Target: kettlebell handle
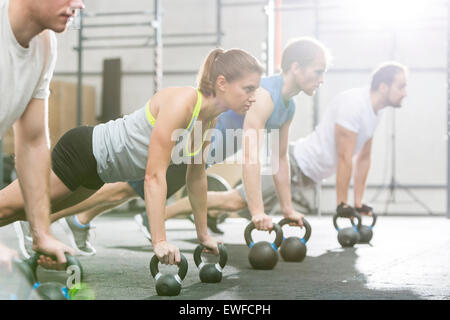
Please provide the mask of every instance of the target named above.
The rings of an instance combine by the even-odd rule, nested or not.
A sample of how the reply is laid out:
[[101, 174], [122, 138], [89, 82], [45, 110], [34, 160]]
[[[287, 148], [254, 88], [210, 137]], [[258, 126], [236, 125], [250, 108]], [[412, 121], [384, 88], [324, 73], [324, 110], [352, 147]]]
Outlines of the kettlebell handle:
[[20, 259], [14, 258], [12, 262], [13, 268], [15, 270], [22, 275], [23, 278], [25, 278], [26, 285], [21, 284], [17, 290], [15, 294], [17, 298], [17, 299], [22, 300], [28, 299], [29, 296], [36, 281], [32, 271], [29, 265], [24, 261]]
[[[354, 212], [354, 216], [358, 221], [357, 229], [359, 230], [361, 226], [362, 222], [362, 219], [360, 214], [355, 210]], [[333, 217], [333, 224], [335, 228], [338, 231], [342, 229], [338, 227], [337, 220], [339, 218], [340, 218], [336, 213]], [[352, 219], [349, 217], [350, 220], [353, 226], [355, 226], [355, 225]]]
[[[41, 255], [48, 256], [55, 260], [57, 260], [58, 259], [54, 256], [45, 254], [38, 252], [37, 252], [27, 260], [24, 261], [29, 267], [32, 272], [34, 279], [34, 281], [37, 281], [37, 274], [38, 260]], [[65, 255], [67, 261], [66, 265], [66, 269], [71, 266], [77, 266], [80, 272], [80, 280], [84, 279], [83, 278], [83, 271], [81, 263], [74, 257], [68, 253], [67, 252], [63, 254]]]
[[[225, 267], [228, 257], [226, 249], [221, 243], [218, 243], [219, 257], [219, 265], [222, 269]], [[205, 246], [201, 244], [199, 244], [196, 248], [193, 255], [194, 261], [197, 267], [202, 263], [201, 253], [202, 253]]]
[[[375, 226], [377, 219], [377, 215], [373, 213], [372, 212], [372, 216], [366, 216], [368, 217], [372, 217], [372, 222], [370, 226], [368, 227], [373, 228]], [[354, 223], [352, 220], [352, 225], [354, 225]], [[361, 220], [362, 218], [363, 214], [362, 216], [361, 214]]]
[[[275, 231], [276, 235], [275, 239], [273, 243], [277, 248], [279, 248], [282, 242], [283, 238], [283, 232], [279, 224], [275, 223], [273, 223], [273, 229], [269, 231], [269, 233], [273, 231]], [[250, 222], [247, 226], [244, 232], [244, 236], [247, 246], [251, 246], [253, 242], [253, 240], [251, 234], [252, 230], [256, 228], [254, 223]]]
[[372, 227], [372, 229], [375, 225], [377, 220], [377, 216], [376, 214], [372, 212], [371, 218], [372, 216], [372, 222], [370, 227]]
[[[181, 260], [179, 264], [178, 265], [179, 270], [178, 271], [178, 275], [181, 280], [184, 280], [188, 270], [188, 264], [187, 260], [183, 254], [181, 254]], [[153, 255], [153, 256], [150, 262], [150, 271], [154, 279], [156, 277], [159, 272], [159, 268], [158, 266], [160, 261], [156, 255]]]
[[15, 258], [12, 262], [13, 263], [13, 267], [21, 273], [25, 278], [32, 287], [36, 281], [32, 270], [27, 262], [23, 260]]
[[[312, 231], [311, 225], [309, 223], [304, 217], [303, 220], [303, 225], [305, 229], [305, 233], [302, 239], [306, 242], [305, 243], [308, 241], [311, 235]], [[292, 219], [286, 218], [285, 218], [278, 222], [278, 223], [280, 226], [281, 227], [285, 225], [293, 222], [296, 223], [297, 221]]]

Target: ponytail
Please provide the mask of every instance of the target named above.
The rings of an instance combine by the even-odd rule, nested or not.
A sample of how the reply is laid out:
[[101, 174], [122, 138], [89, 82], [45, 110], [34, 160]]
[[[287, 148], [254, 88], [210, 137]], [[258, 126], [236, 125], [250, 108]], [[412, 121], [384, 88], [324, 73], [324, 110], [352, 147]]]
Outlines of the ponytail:
[[211, 51], [207, 57], [198, 75], [197, 81], [199, 90], [201, 91], [204, 96], [208, 96], [215, 95], [215, 87], [217, 78], [221, 75], [229, 82], [242, 78], [245, 75], [251, 73], [257, 73], [261, 75], [263, 72], [263, 68], [256, 58], [246, 51], [239, 49], [232, 49], [224, 51], [225, 50], [219, 48]]
[[211, 73], [214, 63], [218, 57], [220, 55], [224, 53], [224, 49], [218, 48], [211, 51], [205, 60], [203, 65], [198, 75], [198, 86], [203, 95], [208, 96], [215, 94], [214, 84], [211, 79]]

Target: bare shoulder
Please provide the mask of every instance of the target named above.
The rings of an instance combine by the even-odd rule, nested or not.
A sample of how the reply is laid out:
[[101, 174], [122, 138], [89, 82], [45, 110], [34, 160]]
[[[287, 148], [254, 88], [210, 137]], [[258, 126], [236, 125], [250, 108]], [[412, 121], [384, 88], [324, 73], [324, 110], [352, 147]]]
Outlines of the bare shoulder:
[[197, 93], [194, 87], [171, 87], [165, 88], [157, 92], [158, 100], [165, 101], [171, 104], [179, 106], [186, 106], [186, 107], [195, 105], [197, 98]]
[[249, 111], [247, 112], [246, 119], [249, 118], [259, 119], [260, 121], [265, 122], [273, 111], [274, 107], [273, 101], [271, 96], [269, 92], [263, 88], [259, 87], [255, 93], [255, 103], [251, 106]]
[[269, 91], [262, 87], [258, 87], [258, 88], [255, 93], [257, 99], [260, 98], [265, 100], [269, 100], [272, 101], [271, 95]]
[[188, 123], [194, 109], [195, 104], [197, 100], [197, 93], [195, 88], [189, 87], [169, 87], [163, 89], [159, 91], [152, 97], [153, 103], [157, 105], [159, 111], [157, 111], [158, 117], [159, 117], [162, 110], [166, 116], [174, 119], [178, 119], [183, 122], [184, 127], [184, 122]]

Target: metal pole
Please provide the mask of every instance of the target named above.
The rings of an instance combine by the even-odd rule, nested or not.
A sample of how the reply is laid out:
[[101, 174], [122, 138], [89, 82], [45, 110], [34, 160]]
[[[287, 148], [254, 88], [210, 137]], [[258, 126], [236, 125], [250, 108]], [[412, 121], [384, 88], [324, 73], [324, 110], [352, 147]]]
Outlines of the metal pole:
[[447, 218], [450, 219], [450, 190], [449, 186], [450, 182], [450, 1], [447, 4], [447, 14], [448, 12], [447, 19], [447, 64], [447, 106], [448, 110], [447, 127], [448, 134], [447, 135]]
[[[316, 212], [317, 216], [322, 216], [320, 203], [321, 189], [321, 183], [317, 183], [314, 189], [314, 200]], [[313, 127], [312, 129], [313, 131], [318, 123], [319, 113], [319, 92], [316, 92], [313, 99]], [[319, 0], [315, 0], [314, 5], [314, 17], [315, 21], [314, 26], [314, 32], [316, 39], [319, 39], [320, 20], [319, 19]]]
[[78, 47], [77, 51], [78, 55], [77, 80], [77, 126], [81, 126], [82, 124], [82, 97], [83, 99], [82, 90], [82, 63], [83, 41], [83, 12], [81, 9], [80, 14], [80, 24], [78, 32]]
[[85, 14], [84, 14], [86, 18], [95, 17], [115, 16], [132, 15], [152, 15], [155, 13], [151, 11], [127, 11], [125, 12], [85, 12]]
[[125, 23], [121, 23], [97, 24], [87, 24], [83, 27], [88, 28], [114, 28], [133, 27], [146, 26], [151, 27], [152, 23], [153, 22], [147, 21], [149, 22], [135, 22]]
[[3, 158], [4, 160], [3, 153], [3, 139], [4, 138], [0, 139], [0, 189], [4, 187], [5, 186], [3, 172], [4, 163]]
[[216, 10], [217, 18], [216, 24], [217, 22], [216, 29], [216, 33], [217, 31], [216, 38], [216, 47], [221, 47], [222, 39], [222, 15], [222, 2], [221, 0], [217, 0], [217, 6]]
[[[275, 24], [274, 35], [275, 33], [274, 42], [274, 71], [276, 72], [280, 72], [281, 68], [282, 43], [282, 12], [278, 11], [274, 11], [274, 20]], [[282, 0], [276, 0], [275, 4], [275, 8], [281, 7], [282, 5]]]
[[267, 65], [266, 69], [267, 75], [272, 75], [274, 71], [274, 40], [275, 42], [274, 35], [275, 26], [274, 11], [275, 5], [274, 0], [268, 0], [268, 4], [265, 8], [265, 12], [267, 16]]
[[[126, 40], [133, 39], [153, 39], [154, 37], [148, 34], [124, 34], [120, 35], [107, 35], [91, 36], [87, 36], [83, 37], [83, 41], [102, 40], [115, 40], [128, 39]], [[190, 37], [194, 38], [194, 37], [198, 38], [213, 37], [211, 36], [217, 37], [217, 32], [212, 32], [208, 33], [204, 32], [202, 33], [183, 33], [163, 34], [163, 38], [179, 38]]]
[[155, 13], [154, 20], [152, 24], [154, 29], [155, 35], [154, 61], [154, 68], [156, 75], [154, 78], [154, 93], [161, 89], [162, 85], [163, 72], [162, 67], [162, 47], [163, 49], [162, 38], [161, 4], [161, 0], [155, 0], [154, 5], [155, 6], [154, 13]]
[[[163, 47], [184, 47], [205, 46], [209, 46], [207, 47], [215, 46], [216, 42], [215, 41], [207, 42], [196, 42], [176, 43], [172, 43], [156, 44], [156, 40], [154, 44], [143, 43], [145, 44], [135, 44], [101, 45], [94, 45], [90, 46], [84, 45], [83, 50], [99, 50], [122, 49], [129, 49], [133, 48], [138, 49], [152, 48], [156, 48], [160, 46]], [[74, 49], [76, 50], [79, 48], [75, 47]]]
[[243, 1], [229, 2], [225, 2], [221, 5], [223, 6], [226, 7], [230, 7], [249, 6], [264, 6], [266, 3], [266, 1], [262, 1], [264, 0], [260, 1]]

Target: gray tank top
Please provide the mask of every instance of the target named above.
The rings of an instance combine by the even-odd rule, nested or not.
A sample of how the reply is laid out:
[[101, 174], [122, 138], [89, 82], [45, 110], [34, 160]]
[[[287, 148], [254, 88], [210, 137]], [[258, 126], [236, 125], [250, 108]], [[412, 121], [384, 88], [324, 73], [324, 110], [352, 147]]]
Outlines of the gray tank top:
[[[144, 178], [148, 155], [148, 151], [151, 134], [156, 121], [150, 112], [150, 100], [146, 105], [132, 113], [116, 120], [112, 120], [106, 123], [95, 126], [93, 132], [93, 153], [97, 163], [97, 170], [100, 178], [106, 183], [121, 181], [139, 180]], [[186, 143], [197, 119], [202, 105], [202, 95], [197, 88], [198, 97], [191, 120], [188, 126], [177, 139], [176, 146], [181, 143]], [[192, 153], [184, 152], [189, 157], [193, 157], [201, 148]]]

